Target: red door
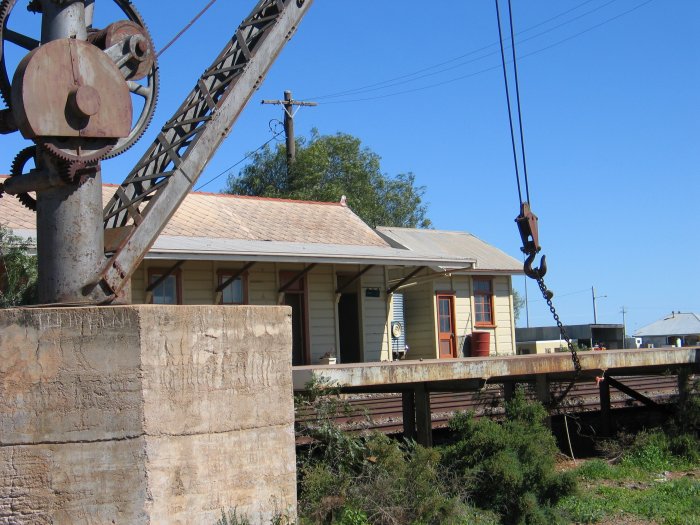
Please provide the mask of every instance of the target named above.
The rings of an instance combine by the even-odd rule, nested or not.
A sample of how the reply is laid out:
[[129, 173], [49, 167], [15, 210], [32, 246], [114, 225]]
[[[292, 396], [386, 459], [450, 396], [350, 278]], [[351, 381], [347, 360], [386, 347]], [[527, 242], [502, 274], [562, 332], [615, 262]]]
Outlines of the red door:
[[454, 295], [437, 294], [437, 301], [438, 340], [439, 350], [439, 358], [451, 358], [456, 357], [456, 351], [454, 313]]

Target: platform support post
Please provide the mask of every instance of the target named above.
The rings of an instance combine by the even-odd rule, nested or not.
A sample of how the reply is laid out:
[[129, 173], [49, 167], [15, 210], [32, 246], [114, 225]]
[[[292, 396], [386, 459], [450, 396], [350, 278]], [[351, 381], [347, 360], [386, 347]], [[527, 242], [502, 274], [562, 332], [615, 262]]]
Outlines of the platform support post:
[[[546, 374], [541, 374], [536, 376], [536, 382], [535, 387], [537, 400], [542, 403], [545, 407], [549, 407], [551, 401], [549, 385], [549, 381]], [[546, 425], [551, 428], [551, 416], [548, 416], [545, 421]]]
[[404, 438], [414, 440], [416, 439], [416, 411], [415, 394], [413, 390], [402, 392], [403, 427], [403, 432]]
[[430, 394], [424, 383], [418, 383], [415, 388], [415, 403], [416, 411], [417, 433], [417, 439], [418, 443], [426, 447], [432, 447], [432, 426], [430, 400]]
[[611, 435], [612, 425], [611, 412], [610, 386], [606, 376], [603, 376], [603, 380], [599, 381], [600, 411], [600, 417], [601, 435], [606, 437]]
[[515, 392], [515, 383], [513, 382], [506, 382], [503, 384], [504, 396], [505, 401], [510, 401], [514, 398]]

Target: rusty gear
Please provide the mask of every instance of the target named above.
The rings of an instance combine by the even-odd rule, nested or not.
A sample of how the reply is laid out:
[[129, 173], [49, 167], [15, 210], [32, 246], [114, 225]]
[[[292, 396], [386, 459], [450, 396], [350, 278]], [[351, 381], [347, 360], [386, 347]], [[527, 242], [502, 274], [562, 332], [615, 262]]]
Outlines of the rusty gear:
[[[104, 155], [99, 158], [109, 158], [117, 156], [125, 151], [138, 141], [146, 130], [153, 117], [157, 103], [158, 97], [159, 76], [157, 62], [154, 55], [153, 66], [146, 76], [147, 84], [143, 85], [136, 82], [128, 82], [129, 89], [132, 94], [143, 98], [143, 108], [136, 122], [128, 136], [119, 139], [116, 144]], [[11, 102], [11, 80], [8, 74], [4, 54], [5, 37], [3, 33], [12, 10], [18, 0], [3, 0], [0, 4], [0, 95], [9, 109]], [[155, 56], [155, 47], [147, 27], [139, 13], [129, 0], [113, 0], [129, 20], [144, 28], [146, 37], [150, 48]], [[28, 8], [39, 3], [32, 1]]]
[[[19, 152], [13, 161], [11, 167], [10, 177], [21, 176], [24, 174], [24, 167], [29, 160], [34, 160], [36, 164], [37, 152], [37, 146], [29, 146]], [[36, 211], [36, 199], [27, 193], [20, 193], [14, 196], [26, 207], [32, 211]]]
[[[5, 37], [4, 33], [9, 16], [17, 0], [2, 0], [0, 7], [0, 95], [8, 108], [10, 107], [11, 93], [11, 81], [8, 76], [4, 53]], [[38, 2], [31, 2], [27, 9], [31, 10], [33, 4]]]
[[155, 48], [150, 32], [145, 22], [130, 0], [113, 0], [127, 16], [128, 19], [143, 27], [150, 47], [154, 54], [153, 65], [147, 76], [147, 83], [145, 87], [135, 82], [129, 82], [129, 88], [131, 92], [144, 98], [144, 107], [129, 135], [125, 138], [119, 139], [113, 149], [104, 158], [113, 158], [126, 151], [138, 141], [147, 129], [154, 115], [158, 99], [159, 73]]
[[74, 161], [76, 162], [61, 163], [59, 170], [60, 175], [63, 180], [68, 183], [77, 183], [81, 186], [89, 177], [93, 176], [98, 168], [98, 162], [82, 162]]
[[114, 146], [116, 139], [100, 139], [66, 138], [47, 137], [37, 139], [37, 143], [41, 146], [49, 153], [61, 161], [68, 163], [76, 162], [81, 163], [93, 163], [105, 158]]

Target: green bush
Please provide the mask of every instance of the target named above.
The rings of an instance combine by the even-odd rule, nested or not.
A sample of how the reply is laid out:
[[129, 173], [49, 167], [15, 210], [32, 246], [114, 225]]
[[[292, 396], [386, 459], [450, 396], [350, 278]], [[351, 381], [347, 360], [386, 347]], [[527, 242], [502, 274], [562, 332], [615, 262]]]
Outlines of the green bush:
[[35, 303], [37, 290], [37, 266], [36, 257], [31, 254], [31, 243], [13, 234], [11, 230], [0, 225], [0, 308], [4, 308]]
[[441, 455], [439, 449], [428, 449], [411, 442], [400, 442], [378, 433], [362, 437], [345, 432], [332, 422], [336, 415], [348, 413], [337, 388], [325, 381], [319, 380], [308, 386], [308, 393], [296, 399], [297, 411], [308, 415], [307, 409], [312, 409], [315, 416], [309, 419], [298, 429], [311, 439], [311, 443], [298, 457], [298, 506], [300, 523], [307, 524], [362, 525], [409, 525], [476, 524], [493, 525], [497, 523], [490, 514], [481, 512], [466, 505], [451, 491], [446, 488], [444, 474], [441, 470]]
[[661, 430], [643, 431], [637, 434], [626, 451], [622, 454], [621, 466], [636, 468], [643, 471], [656, 473], [668, 470], [684, 470], [697, 466], [700, 459], [700, 443], [697, 437], [689, 434], [683, 434], [675, 436], [670, 435]]
[[604, 460], [598, 459], [594, 459], [585, 462], [575, 470], [581, 479], [588, 481], [604, 479], [610, 479], [613, 475], [613, 468]]
[[574, 492], [576, 487], [575, 477], [570, 473], [559, 474], [555, 471], [554, 464], [557, 449], [555, 439], [544, 423], [547, 413], [542, 404], [526, 401], [523, 390], [518, 390], [513, 400], [506, 403], [505, 420], [501, 423], [488, 419], [477, 420], [469, 413], [457, 415], [450, 423], [450, 428], [458, 435], [458, 441], [447, 449], [443, 457], [443, 463], [462, 487], [466, 487], [471, 501], [479, 507], [497, 512], [505, 524], [550, 524], [560, 521], [553, 508], [561, 498]]
[[249, 519], [244, 515], [239, 515], [238, 510], [235, 508], [229, 510], [228, 514], [221, 510], [222, 517], [216, 522], [216, 525], [251, 525]]
[[397, 525], [406, 524], [439, 525], [453, 523], [470, 523], [467, 517], [475, 514], [457, 498], [449, 495], [443, 486], [440, 469], [440, 452], [436, 449], [428, 449], [411, 442], [401, 443], [381, 434], [375, 434], [358, 440], [363, 446], [364, 456], [360, 464], [346, 463], [328, 463], [325, 456], [309, 461], [301, 472], [299, 511], [303, 523], [316, 523]]
[[689, 435], [697, 439], [700, 435], [700, 379], [696, 379], [691, 382], [689, 372], [683, 369], [679, 374], [679, 394], [675, 404], [674, 416], [670, 420], [667, 430], [670, 435], [675, 436]]

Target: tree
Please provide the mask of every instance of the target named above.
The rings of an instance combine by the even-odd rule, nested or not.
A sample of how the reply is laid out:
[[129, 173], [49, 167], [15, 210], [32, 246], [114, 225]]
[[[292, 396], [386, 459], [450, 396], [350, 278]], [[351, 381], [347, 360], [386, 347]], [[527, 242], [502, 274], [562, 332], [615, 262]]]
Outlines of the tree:
[[13, 234], [11, 230], [0, 225], [0, 307], [4, 308], [34, 303], [36, 299], [37, 267], [36, 257], [31, 254], [31, 243]]
[[335, 202], [346, 196], [348, 204], [356, 214], [372, 227], [381, 226], [414, 227], [428, 228], [432, 225], [427, 216], [427, 206], [422, 200], [426, 190], [425, 186], [415, 186], [415, 175], [411, 172], [391, 177], [381, 172], [380, 157], [368, 148], [362, 146], [358, 138], [342, 133], [323, 136], [313, 129], [310, 139], [298, 138], [296, 160], [287, 174], [286, 147], [280, 143], [274, 150], [268, 146], [253, 154], [251, 163], [236, 176], [230, 175], [225, 193], [244, 195]]
[[514, 289], [513, 292], [513, 303], [514, 317], [516, 322], [519, 320], [522, 310], [525, 305], [525, 301], [518, 291]]

